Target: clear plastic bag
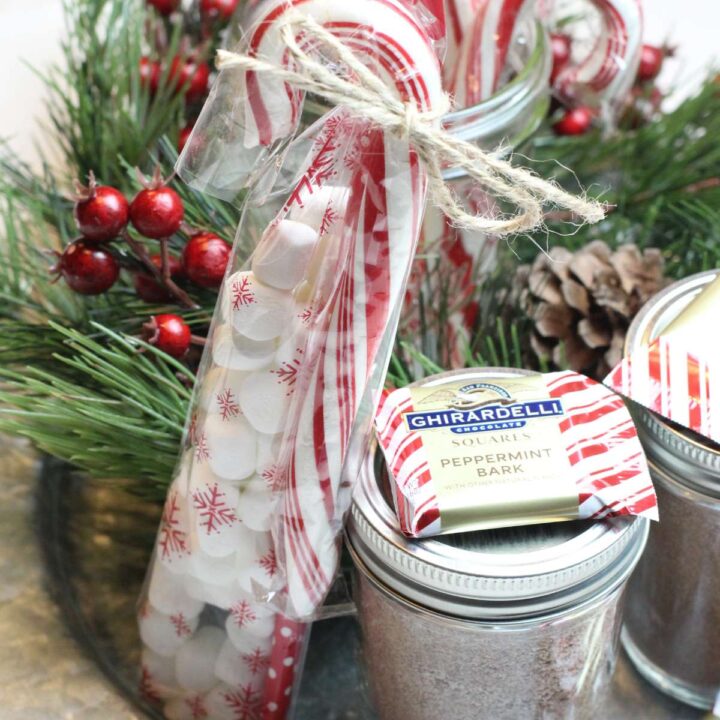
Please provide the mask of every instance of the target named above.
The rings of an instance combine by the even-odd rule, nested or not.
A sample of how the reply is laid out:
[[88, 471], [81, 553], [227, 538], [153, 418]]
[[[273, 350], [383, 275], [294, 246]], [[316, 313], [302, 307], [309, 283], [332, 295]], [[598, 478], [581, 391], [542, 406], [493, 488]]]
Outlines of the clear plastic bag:
[[[198, 379], [182, 457], [168, 495], [138, 623], [144, 646], [143, 675], [145, 691], [163, 702], [167, 717], [185, 717], [190, 707], [211, 717], [286, 718], [302, 665], [307, 628], [335, 578], [341, 530], [383, 383], [422, 218], [427, 179], [408, 143], [374, 127], [371, 121], [337, 108], [296, 139], [303, 97], [280, 83], [231, 68], [223, 70], [178, 166], [181, 176], [195, 186], [229, 199], [250, 186], [231, 264], [220, 294]], [[277, 18], [299, 7], [329, 28], [339, 24], [340, 38], [420, 110], [430, 109], [441, 96], [440, 75], [433, 38], [423, 29], [422, 15], [393, 0], [363, 0], [340, 7], [328, 0], [272, 1], [254, 5], [255, 23], [245, 42], [264, 56], [283, 63]]]

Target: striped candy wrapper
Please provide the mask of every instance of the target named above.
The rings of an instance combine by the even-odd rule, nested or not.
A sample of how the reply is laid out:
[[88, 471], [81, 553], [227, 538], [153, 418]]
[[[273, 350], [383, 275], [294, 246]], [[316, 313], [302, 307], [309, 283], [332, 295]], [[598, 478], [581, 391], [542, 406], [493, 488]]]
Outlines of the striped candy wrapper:
[[[532, 377], [541, 379], [539, 400], [554, 408], [553, 415], [540, 421], [553, 424], [556, 444], [553, 471], [567, 476], [572, 501], [563, 512], [551, 513], [548, 509], [528, 514], [527, 504], [532, 501], [519, 490], [507, 492], [511, 499], [500, 517], [488, 517], [484, 508], [467, 509], [462, 527], [454, 526], [452, 517], [444, 515], [439, 476], [451, 477], [463, 463], [442, 459], [449, 468], [439, 473], [433, 458], [438, 448], [427, 439], [437, 430], [418, 429], [409, 418], [422, 415], [413, 388], [406, 388], [384, 395], [376, 416], [376, 432], [387, 462], [401, 530], [409, 536], [422, 537], [463, 530], [482, 529], [554, 520], [593, 519], [634, 515], [657, 519], [657, 504], [645, 457], [632, 420], [621, 398], [602, 385], [581, 375], [567, 371]], [[450, 409], [442, 411], [451, 430], [457, 433], [451, 442], [487, 448], [496, 440], [503, 445], [518, 427], [531, 434], [530, 421], [513, 419], [501, 424], [496, 417], [522, 418], [523, 407], [533, 407], [526, 396], [521, 402], [509, 397], [478, 404], [473, 415], [451, 416], [459, 407], [474, 408], [465, 404], [458, 405], [453, 395], [458, 388], [446, 391], [440, 383], [432, 398], [440, 398]], [[504, 382], [486, 374], [465, 387], [482, 392]], [[482, 477], [489, 469], [489, 459], [509, 456], [487, 455], [470, 456]], [[539, 479], [533, 487], [541, 503], [543, 490]], [[439, 413], [426, 418], [422, 422], [436, 423]], [[533, 447], [533, 438], [528, 435], [524, 447]], [[519, 458], [524, 451], [515, 449], [513, 456]], [[458, 396], [466, 400], [468, 396], [460, 392]], [[495, 477], [492, 482], [503, 482]]]

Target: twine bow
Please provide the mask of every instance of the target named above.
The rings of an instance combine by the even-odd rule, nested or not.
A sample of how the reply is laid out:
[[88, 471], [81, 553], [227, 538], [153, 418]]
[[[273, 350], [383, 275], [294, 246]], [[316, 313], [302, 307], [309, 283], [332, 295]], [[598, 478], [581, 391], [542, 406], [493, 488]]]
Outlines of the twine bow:
[[[405, 103], [342, 42], [311, 17], [297, 15], [285, 20], [280, 28], [283, 40], [294, 63], [293, 69], [244, 54], [218, 50], [217, 68], [239, 67], [249, 71], [265, 74], [345, 108], [362, 118], [368, 118], [385, 131], [407, 139], [426, 168], [431, 199], [455, 227], [499, 236], [531, 231], [543, 225], [543, 205], [552, 204], [570, 211], [572, 215], [591, 223], [599, 222], [606, 215], [603, 206], [598, 202], [566, 192], [556, 184], [543, 179], [527, 169], [514, 166], [509, 162], [468, 142], [458, 139], [440, 127], [440, 120], [451, 108], [449, 96], [432, 112], [422, 112], [411, 102]], [[519, 210], [513, 215], [494, 217], [471, 214], [461, 206], [443, 177], [443, 166], [461, 169], [479, 185], [498, 197], [508, 200]], [[352, 80], [311, 56], [299, 46], [297, 36], [304, 32], [318, 44], [326, 46], [352, 74]]]

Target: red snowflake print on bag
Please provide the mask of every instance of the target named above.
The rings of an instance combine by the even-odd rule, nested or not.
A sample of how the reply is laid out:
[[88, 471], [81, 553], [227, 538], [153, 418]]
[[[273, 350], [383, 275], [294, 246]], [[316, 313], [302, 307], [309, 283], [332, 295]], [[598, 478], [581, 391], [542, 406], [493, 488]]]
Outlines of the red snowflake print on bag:
[[155, 683], [151, 673], [147, 666], [143, 664], [141, 668], [141, 677], [139, 687], [140, 696], [149, 702], [156, 704], [162, 701], [160, 696], [155, 686]]
[[260, 720], [261, 716], [260, 709], [260, 694], [250, 686], [246, 686], [235, 692], [229, 693], [225, 693], [223, 697], [227, 706], [234, 712], [234, 720]]
[[268, 553], [262, 557], [259, 561], [260, 566], [264, 569], [271, 579], [276, 575], [278, 568], [277, 557], [274, 549], [270, 549]]
[[230, 615], [237, 626], [241, 629], [257, 620], [257, 616], [249, 604], [245, 599], [234, 605], [230, 608]]
[[188, 698], [185, 702], [191, 713], [192, 720], [205, 720], [209, 718], [209, 713], [205, 705], [203, 697], [198, 695], [192, 698]]
[[223, 526], [231, 526], [238, 520], [234, 511], [228, 504], [226, 496], [217, 483], [212, 486], [207, 486], [206, 490], [196, 490], [193, 494], [193, 502], [200, 519], [198, 524], [209, 534], [219, 532]]
[[242, 306], [246, 306], [256, 302], [256, 300], [250, 280], [247, 276], [243, 276], [242, 278], [233, 282], [231, 287], [232, 293], [232, 300], [233, 310], [238, 311]]
[[210, 459], [210, 451], [207, 443], [207, 439], [205, 433], [202, 433], [197, 439], [195, 450], [195, 457], [196, 461], [200, 463], [206, 461]]
[[227, 388], [217, 395], [216, 398], [221, 418], [224, 422], [238, 416], [240, 409], [239, 405], [231, 389]]
[[167, 499], [162, 515], [158, 543], [162, 558], [170, 560], [174, 557], [184, 555], [187, 549], [186, 542], [187, 533], [181, 529], [179, 515], [180, 511], [177, 492], [172, 492]]
[[279, 382], [288, 386], [287, 395], [291, 395], [294, 390], [301, 364], [300, 356], [304, 353], [302, 349], [298, 348], [296, 350], [297, 356], [290, 361], [283, 362], [278, 370], [272, 370], [271, 373], [277, 376]]
[[244, 654], [243, 658], [246, 662], [251, 672], [255, 675], [266, 669], [270, 663], [269, 657], [266, 656], [258, 646], [252, 653]]
[[170, 622], [174, 625], [177, 636], [182, 638], [184, 637], [188, 637], [192, 634], [192, 630], [188, 624], [186, 619], [183, 613], [177, 613], [177, 614], [170, 616]]

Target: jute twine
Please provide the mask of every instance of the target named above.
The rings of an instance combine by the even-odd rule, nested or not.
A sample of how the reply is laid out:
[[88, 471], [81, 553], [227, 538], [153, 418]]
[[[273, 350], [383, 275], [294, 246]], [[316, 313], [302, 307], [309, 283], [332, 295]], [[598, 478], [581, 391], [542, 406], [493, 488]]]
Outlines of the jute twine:
[[[340, 40], [311, 17], [295, 15], [283, 21], [279, 28], [293, 62], [293, 69], [257, 57], [223, 50], [218, 51], [217, 68], [237, 67], [273, 78], [327, 100], [330, 104], [344, 107], [360, 118], [370, 119], [376, 126], [409, 142], [426, 168], [432, 202], [443, 211], [454, 227], [501, 236], [530, 231], [543, 225], [543, 205], [548, 204], [568, 210], [575, 217], [591, 223], [600, 221], [606, 215], [603, 206], [595, 201], [566, 192], [555, 183], [545, 180], [527, 169], [515, 166], [494, 154], [455, 137], [441, 127], [440, 120], [451, 108], [449, 95], [431, 112], [422, 112], [411, 102], [405, 103]], [[481, 187], [495, 196], [510, 201], [518, 210], [514, 215], [495, 217], [471, 214], [462, 207], [443, 177], [443, 167], [460, 168]], [[313, 39], [313, 47], [325, 46], [349, 72], [343, 74], [307, 53], [297, 41], [300, 36]]]

